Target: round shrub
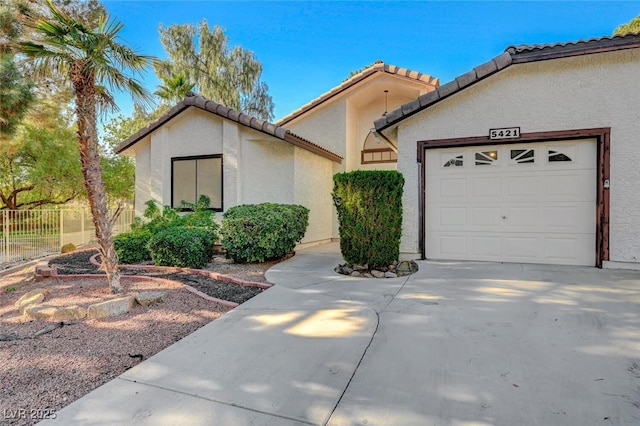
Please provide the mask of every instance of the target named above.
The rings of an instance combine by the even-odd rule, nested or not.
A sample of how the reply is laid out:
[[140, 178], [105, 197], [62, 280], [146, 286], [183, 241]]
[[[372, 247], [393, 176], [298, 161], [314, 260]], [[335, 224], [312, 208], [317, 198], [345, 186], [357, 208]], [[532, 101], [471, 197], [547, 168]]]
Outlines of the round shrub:
[[143, 229], [135, 231], [120, 234], [114, 237], [114, 246], [120, 262], [124, 264], [138, 264], [144, 261], [148, 261], [152, 260], [151, 255], [147, 246], [152, 234], [146, 230]]
[[63, 254], [75, 251], [77, 248], [75, 244], [71, 243], [66, 243], [68, 244], [64, 244], [61, 248], [61, 253]]
[[227, 252], [227, 256], [240, 263], [253, 262], [263, 262], [267, 260], [281, 258], [294, 249], [296, 244], [302, 239], [307, 229], [309, 210], [303, 206], [266, 203], [261, 204], [243, 205], [230, 208], [224, 215], [221, 232], [223, 236], [222, 243]]
[[204, 268], [210, 261], [213, 256], [213, 246], [216, 235], [212, 230], [206, 227], [195, 227], [177, 226], [167, 228], [160, 231], [153, 235], [149, 241], [148, 247], [154, 264], [158, 266], [173, 266], [200, 269]]

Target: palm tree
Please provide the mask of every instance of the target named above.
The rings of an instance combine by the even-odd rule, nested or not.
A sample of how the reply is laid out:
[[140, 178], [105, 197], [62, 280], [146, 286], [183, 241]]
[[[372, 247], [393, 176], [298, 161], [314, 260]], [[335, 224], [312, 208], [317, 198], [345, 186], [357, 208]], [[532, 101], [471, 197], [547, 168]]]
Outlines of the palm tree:
[[189, 81], [184, 73], [180, 73], [163, 80], [164, 85], [159, 86], [156, 91], [155, 94], [163, 100], [169, 103], [176, 103], [184, 99], [194, 89], [195, 85]]
[[106, 12], [99, 17], [95, 25], [74, 18], [55, 6], [52, 0], [46, 0], [47, 16], [42, 18], [27, 14], [22, 19], [24, 24], [32, 30], [34, 41], [23, 41], [18, 43], [18, 49], [34, 67], [38, 74], [46, 77], [63, 79], [70, 85], [74, 95], [78, 143], [83, 174], [102, 260], [102, 266], [106, 273], [111, 291], [115, 293], [121, 291], [118, 261], [113, 242], [113, 220], [109, 215], [100, 163], [96, 121], [98, 108], [107, 107], [118, 109], [108, 88], [130, 92], [135, 101], [150, 101], [150, 95], [133, 76], [138, 75], [153, 62], [153, 57], [136, 54], [131, 48], [119, 43], [119, 31], [123, 28], [123, 24], [110, 19]]

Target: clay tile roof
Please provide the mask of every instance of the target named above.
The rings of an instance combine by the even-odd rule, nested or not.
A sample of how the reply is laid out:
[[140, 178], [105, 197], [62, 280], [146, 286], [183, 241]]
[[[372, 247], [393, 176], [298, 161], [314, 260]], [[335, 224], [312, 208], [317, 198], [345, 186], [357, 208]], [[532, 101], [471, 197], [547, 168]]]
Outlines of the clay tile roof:
[[396, 110], [389, 112], [385, 116], [375, 120], [374, 125], [377, 131], [381, 131], [393, 126], [412, 115], [427, 108], [492, 75], [514, 64], [562, 58], [573, 56], [592, 54], [625, 49], [640, 48], [640, 33], [631, 33], [624, 35], [608, 36], [572, 42], [560, 43], [510, 46], [501, 54], [487, 62], [477, 66], [472, 70], [439, 87], [434, 91], [423, 95], [418, 98], [419, 105], [417, 108], [415, 101], [403, 105]]
[[187, 96], [185, 99], [173, 107], [162, 116], [144, 128], [140, 130], [119, 144], [116, 148], [116, 153], [120, 153], [134, 145], [146, 136], [153, 132], [188, 108], [193, 107], [203, 110], [274, 137], [322, 156], [339, 163], [343, 160], [341, 156], [318, 145], [291, 132], [285, 128], [248, 115], [212, 101], [200, 96]]
[[349, 78], [337, 86], [328, 91], [284, 117], [277, 121], [276, 124], [283, 125], [295, 119], [328, 100], [338, 95], [374, 74], [381, 72], [405, 78], [431, 86], [439, 86], [439, 80], [429, 75], [388, 64], [385, 64], [382, 60], [377, 60], [374, 64]]

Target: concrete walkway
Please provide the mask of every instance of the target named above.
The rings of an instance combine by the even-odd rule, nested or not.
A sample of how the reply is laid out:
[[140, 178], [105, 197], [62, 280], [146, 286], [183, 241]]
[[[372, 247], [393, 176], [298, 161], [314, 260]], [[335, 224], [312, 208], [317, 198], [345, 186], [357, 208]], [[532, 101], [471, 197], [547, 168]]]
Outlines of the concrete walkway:
[[101, 425], [130, 424], [171, 425], [607, 425], [640, 424], [640, 273], [592, 268], [461, 262], [419, 262], [420, 272], [410, 277], [380, 280], [343, 277], [332, 271], [341, 260], [336, 243], [303, 250], [267, 272], [267, 279], [277, 285], [135, 367], [59, 412], [56, 420], [45, 423]]

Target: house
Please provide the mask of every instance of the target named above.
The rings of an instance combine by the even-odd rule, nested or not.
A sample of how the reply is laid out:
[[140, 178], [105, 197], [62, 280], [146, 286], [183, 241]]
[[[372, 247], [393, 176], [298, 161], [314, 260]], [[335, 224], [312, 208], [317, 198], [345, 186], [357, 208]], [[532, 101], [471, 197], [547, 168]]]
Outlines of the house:
[[402, 248], [404, 257], [584, 265], [640, 269], [640, 34], [555, 44], [511, 46], [502, 54], [447, 83], [376, 120], [375, 128], [398, 146], [398, 169], [405, 176]]
[[322, 243], [338, 237], [338, 227], [331, 196], [334, 173], [358, 169], [395, 168], [397, 148], [371, 132], [373, 120], [385, 112], [437, 88], [438, 80], [430, 76], [378, 61], [274, 124], [262, 121], [198, 96], [187, 97], [156, 121], [125, 140], [116, 149], [117, 153], [136, 157], [136, 189], [135, 206], [138, 216], [144, 211], [144, 203], [152, 199], [164, 205], [179, 206], [182, 200], [193, 202], [201, 193], [209, 196], [215, 209], [221, 212], [235, 205], [268, 202], [301, 204], [310, 209], [309, 227], [302, 244]]
[[282, 127], [249, 116], [198, 96], [191, 96], [180, 102], [159, 119], [122, 142], [116, 149], [117, 153], [135, 157], [136, 189], [135, 207], [137, 216], [143, 213], [147, 200], [154, 200], [162, 204], [180, 208], [181, 201], [195, 202], [200, 195], [207, 195], [211, 200], [211, 207], [220, 212], [236, 205], [269, 202], [305, 205], [310, 211], [306, 242], [322, 242], [331, 240], [332, 218], [332, 207], [329, 203], [334, 165], [342, 162], [341, 156], [299, 136]]
[[[116, 151], [136, 157], [136, 209], [149, 199], [175, 205], [178, 200], [205, 191], [200, 186], [203, 177], [217, 186], [208, 190], [220, 211], [237, 204], [267, 201], [304, 204], [311, 210], [311, 223], [303, 243], [317, 243], [340, 237], [330, 196], [333, 173], [362, 169], [398, 169], [405, 177], [401, 258], [514, 262], [640, 268], [640, 33], [565, 43], [508, 47], [504, 53], [441, 86], [434, 77], [378, 62], [273, 124], [257, 120], [199, 97], [185, 99], [155, 123], [123, 142]], [[222, 171], [210, 177], [199, 169], [200, 161], [209, 162]]]

